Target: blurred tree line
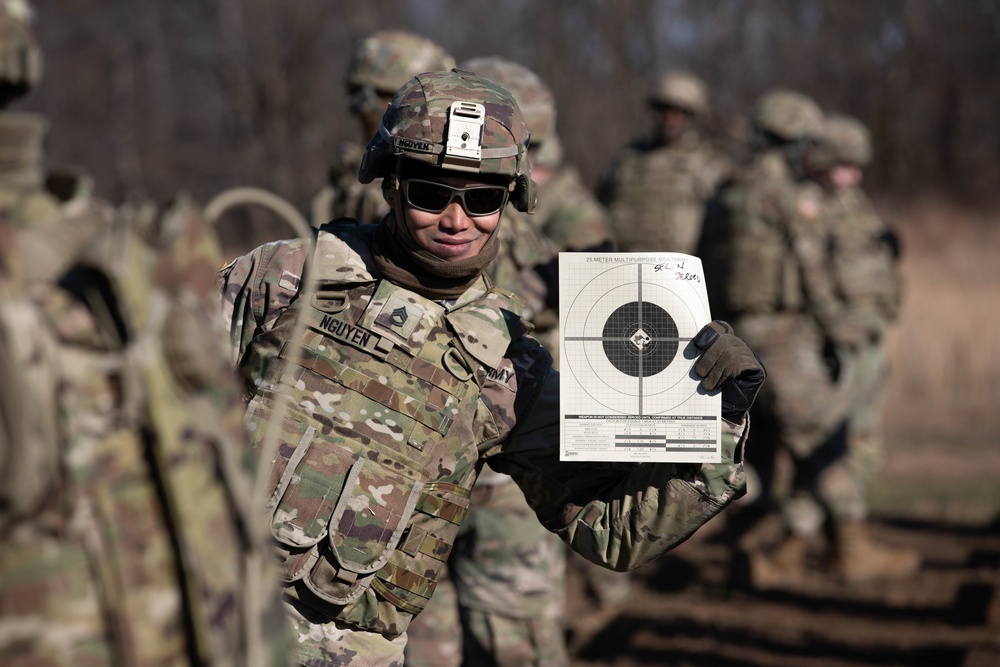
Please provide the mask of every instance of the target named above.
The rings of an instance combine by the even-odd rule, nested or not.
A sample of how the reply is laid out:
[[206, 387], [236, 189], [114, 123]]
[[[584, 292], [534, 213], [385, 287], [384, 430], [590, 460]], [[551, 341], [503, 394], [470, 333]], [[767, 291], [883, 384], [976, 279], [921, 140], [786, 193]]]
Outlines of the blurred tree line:
[[49, 141], [49, 164], [81, 166], [95, 177], [102, 195], [116, 199], [133, 192], [163, 200], [183, 187], [202, 200], [232, 185], [259, 185], [277, 192], [304, 209], [323, 181], [330, 158], [342, 140], [358, 140], [359, 127], [347, 111], [342, 80], [354, 40], [380, 28], [402, 28], [428, 35], [462, 60], [479, 55], [503, 55], [533, 68], [552, 86], [559, 104], [561, 136], [589, 182], [594, 183], [622, 144], [648, 127], [645, 95], [651, 77], [663, 67], [685, 67], [703, 76], [712, 88], [714, 111], [708, 127], [726, 141], [738, 141], [744, 115], [760, 92], [775, 86], [796, 88], [814, 97], [825, 109], [855, 114], [872, 128], [877, 154], [868, 179], [875, 193], [903, 197], [940, 193], [970, 204], [994, 203], [1000, 176], [1000, 1], [991, 0], [880, 0], [876, 2], [828, 2], [821, 0], [504, 0], [67, 0], [36, 0], [38, 31], [46, 52], [46, 80], [24, 106], [48, 114], [53, 126]]

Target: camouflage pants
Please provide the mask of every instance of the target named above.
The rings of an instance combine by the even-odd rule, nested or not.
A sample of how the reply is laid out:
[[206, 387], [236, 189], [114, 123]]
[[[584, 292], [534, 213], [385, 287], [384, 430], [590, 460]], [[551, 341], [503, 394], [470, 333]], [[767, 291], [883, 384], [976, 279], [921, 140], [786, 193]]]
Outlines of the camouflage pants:
[[854, 379], [856, 399], [849, 420], [849, 447], [850, 457], [856, 461], [856, 468], [866, 496], [876, 475], [881, 467], [884, 455], [883, 413], [885, 400], [885, 386], [888, 368], [886, 354], [883, 343], [879, 342], [856, 350], [854, 358]]
[[818, 496], [831, 516], [838, 519], [862, 520], [867, 517], [868, 501], [871, 485], [882, 463], [884, 446], [881, 424], [885, 371], [885, 356], [881, 345], [870, 345], [852, 350], [841, 350], [841, 354], [850, 361], [852, 370], [851, 383], [852, 397], [847, 426], [847, 452], [824, 472], [818, 481]]
[[800, 460], [812, 455], [846, 418], [849, 398], [848, 390], [849, 360], [841, 359], [840, 369], [834, 374], [824, 353], [822, 340], [801, 317], [780, 319], [773, 323], [763, 316], [737, 321], [735, 330], [758, 354], [767, 371], [767, 378], [754, 405], [775, 431], [778, 443]]
[[[767, 435], [756, 440], [760, 443], [772, 442], [789, 453], [794, 466], [791, 497], [780, 508], [791, 530], [802, 535], [816, 533], [824, 522], [824, 486], [843, 464], [846, 456], [846, 423], [853, 373], [852, 360], [844, 355], [837, 357], [837, 369], [831, 368], [831, 360], [825, 356], [821, 339], [804, 316], [759, 316], [737, 321], [735, 330], [760, 356], [768, 375], [752, 411], [755, 434]], [[760, 477], [764, 494], [773, 492], [773, 458], [776, 452], [758, 448], [748, 450], [748, 459]]]
[[408, 667], [473, 665], [522, 666], [539, 665], [559, 667], [568, 663], [562, 634], [564, 601], [565, 555], [563, 544], [556, 536], [544, 529], [528, 506], [519, 488], [508, 479], [488, 473], [473, 489], [471, 510], [464, 523], [449, 561], [450, 578], [440, 582], [428, 606], [409, 626], [405, 661]]
[[406, 632], [392, 640], [378, 633], [363, 631], [336, 621], [328, 621], [297, 600], [285, 598], [285, 607], [292, 626], [292, 640], [295, 660], [293, 664], [308, 667], [403, 667], [403, 651], [407, 638]]

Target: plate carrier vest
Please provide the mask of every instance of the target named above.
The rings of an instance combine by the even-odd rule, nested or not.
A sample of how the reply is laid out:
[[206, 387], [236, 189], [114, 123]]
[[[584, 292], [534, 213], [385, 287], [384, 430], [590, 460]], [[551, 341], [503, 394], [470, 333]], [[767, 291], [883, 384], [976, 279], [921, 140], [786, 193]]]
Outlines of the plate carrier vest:
[[[269, 421], [278, 415], [282, 392], [291, 392], [291, 405], [283, 410], [280, 442], [268, 485], [270, 525], [282, 562], [282, 577], [306, 603], [333, 618], [390, 637], [398, 636], [431, 597], [469, 505], [470, 491], [481, 467], [479, 452], [506, 437], [510, 426], [497, 416], [514, 413], [518, 376], [506, 350], [530, 328], [521, 318], [522, 303], [514, 295], [492, 287], [482, 278], [449, 309], [377, 276], [370, 253], [373, 226], [329, 224], [319, 232], [313, 271], [315, 291], [301, 290], [268, 332], [256, 336], [241, 367], [255, 369], [256, 391], [246, 414], [253, 444], [260, 445], [268, 432]], [[306, 321], [302, 340], [289, 340], [297, 317]]]

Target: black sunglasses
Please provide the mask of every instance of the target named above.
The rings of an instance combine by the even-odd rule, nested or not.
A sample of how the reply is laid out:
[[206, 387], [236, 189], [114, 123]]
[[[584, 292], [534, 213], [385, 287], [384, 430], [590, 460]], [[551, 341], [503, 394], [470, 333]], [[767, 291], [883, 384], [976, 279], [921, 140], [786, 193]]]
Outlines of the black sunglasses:
[[460, 188], [446, 185], [438, 182], [419, 179], [402, 180], [401, 186], [406, 202], [414, 208], [431, 213], [439, 213], [445, 210], [457, 196], [464, 211], [470, 216], [474, 217], [491, 215], [501, 210], [506, 205], [509, 194], [508, 189], [499, 185], [478, 185]]

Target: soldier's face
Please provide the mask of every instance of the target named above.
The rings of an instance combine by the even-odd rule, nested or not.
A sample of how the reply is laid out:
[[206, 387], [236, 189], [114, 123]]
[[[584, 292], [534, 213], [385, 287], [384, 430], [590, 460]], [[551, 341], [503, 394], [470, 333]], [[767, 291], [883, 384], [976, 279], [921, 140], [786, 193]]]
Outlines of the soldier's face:
[[[413, 239], [423, 248], [440, 258], [450, 261], [464, 260], [478, 255], [491, 235], [498, 226], [505, 198], [497, 211], [487, 215], [468, 215], [458, 196], [453, 196], [443, 210], [435, 213], [416, 208], [407, 201], [406, 184], [403, 184], [404, 192], [396, 192], [393, 196], [401, 196], [404, 222]], [[420, 188], [425, 188], [428, 181], [453, 188], [472, 188], [488, 184], [459, 176], [442, 175], [432, 178], [421, 178]], [[485, 191], [475, 195], [489, 197], [493, 194]], [[416, 197], [416, 191], [411, 191], [409, 196]]]
[[680, 138], [691, 127], [692, 121], [692, 116], [687, 110], [672, 106], [665, 105], [656, 108], [656, 112], [659, 124], [658, 130], [661, 141], [668, 142], [674, 141]]
[[838, 164], [829, 171], [828, 177], [829, 181], [835, 190], [840, 191], [845, 191], [855, 187], [859, 186], [862, 180], [862, 172], [860, 168], [854, 165], [844, 164]]

